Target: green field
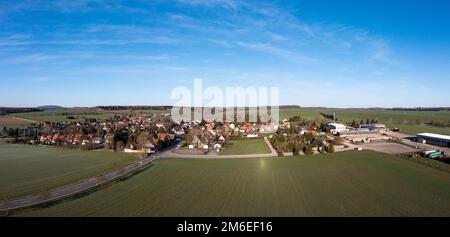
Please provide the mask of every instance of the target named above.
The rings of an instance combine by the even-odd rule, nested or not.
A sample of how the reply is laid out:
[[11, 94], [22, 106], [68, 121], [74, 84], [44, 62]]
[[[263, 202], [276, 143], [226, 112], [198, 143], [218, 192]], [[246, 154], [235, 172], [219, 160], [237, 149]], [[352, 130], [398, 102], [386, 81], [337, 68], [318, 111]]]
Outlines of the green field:
[[[61, 109], [48, 111], [44, 111], [23, 113], [16, 113], [7, 115], [0, 117], [0, 126], [3, 127], [3, 126], [17, 128], [15, 127], [21, 128], [31, 124], [35, 122], [84, 122], [84, 120], [92, 118], [102, 120], [109, 119], [116, 115], [120, 115], [125, 116], [129, 114], [131, 110], [118, 110], [106, 111], [91, 109], [74, 109], [71, 108], [67, 109]], [[155, 114], [158, 116], [154, 119], [165, 118], [160, 116], [161, 113], [171, 113], [167, 110], [133, 110], [133, 114]], [[74, 117], [69, 119], [68, 117]]]
[[397, 157], [368, 151], [361, 152], [349, 152], [298, 158], [236, 159], [210, 160], [192, 159], [165, 159], [157, 161], [154, 166], [130, 178], [78, 199], [70, 200], [42, 209], [29, 209], [15, 214], [21, 216], [177, 216], [181, 217], [192, 216], [450, 216], [450, 174]]
[[379, 123], [383, 123], [390, 128], [398, 127], [404, 132], [413, 135], [423, 132], [429, 132], [450, 135], [450, 127], [445, 127], [445, 128], [430, 126], [423, 123], [433, 121], [450, 121], [450, 112], [427, 112], [405, 111], [370, 110], [354, 109], [322, 109], [302, 108], [300, 109], [284, 109], [280, 110], [280, 119], [289, 118], [298, 115], [307, 120], [322, 121], [326, 121], [326, 119], [321, 116], [320, 112], [331, 114], [335, 112], [338, 119], [342, 122], [348, 122], [350, 123], [354, 120], [358, 121], [363, 120], [370, 119], [378, 120]]
[[36, 146], [3, 144], [0, 148], [0, 199], [16, 197], [47, 191], [56, 187], [80, 181], [100, 174], [131, 162], [137, 160], [136, 156], [118, 153], [94, 151], [85, 151]]
[[[17, 113], [10, 115], [12, 116], [36, 121], [45, 122], [73, 122], [84, 121], [85, 118], [106, 119], [111, 118], [114, 114], [102, 111], [88, 110], [64, 109], [61, 110], [47, 111], [32, 112], [26, 113]], [[75, 118], [71, 119], [68, 119], [70, 116]]]
[[264, 154], [271, 153], [270, 149], [269, 148], [263, 139], [249, 139], [247, 140], [232, 140], [227, 143], [224, 148], [220, 153], [222, 155], [230, 155], [251, 154]]
[[3, 129], [3, 127], [10, 128], [25, 128], [35, 122], [33, 121], [32, 121], [24, 119], [11, 116], [0, 116], [0, 129]]

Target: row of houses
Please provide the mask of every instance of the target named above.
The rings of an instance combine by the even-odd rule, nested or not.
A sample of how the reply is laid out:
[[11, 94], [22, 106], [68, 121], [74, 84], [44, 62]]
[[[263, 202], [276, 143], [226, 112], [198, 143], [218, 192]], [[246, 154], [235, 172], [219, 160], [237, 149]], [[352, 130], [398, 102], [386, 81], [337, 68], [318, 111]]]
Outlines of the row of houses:
[[119, 117], [117, 116], [112, 119], [104, 120], [93, 120], [84, 122], [66, 122], [56, 123], [42, 122], [37, 124], [29, 130], [34, 132], [20, 133], [20, 136], [15, 135], [16, 139], [18, 137], [31, 144], [38, 144], [59, 146], [78, 147], [89, 149], [94, 149], [103, 148], [129, 152], [143, 152], [152, 153], [176, 141], [179, 135], [185, 134], [185, 129], [179, 125], [168, 120], [152, 122], [151, 117], [143, 115], [135, 116], [131, 116]]

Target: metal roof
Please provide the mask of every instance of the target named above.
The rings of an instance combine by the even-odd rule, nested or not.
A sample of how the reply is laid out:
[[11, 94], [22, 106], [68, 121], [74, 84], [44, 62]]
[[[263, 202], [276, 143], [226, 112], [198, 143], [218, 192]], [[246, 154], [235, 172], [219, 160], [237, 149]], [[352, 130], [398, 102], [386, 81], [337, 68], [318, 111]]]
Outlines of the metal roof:
[[437, 134], [431, 133], [421, 133], [419, 134], [416, 135], [418, 136], [433, 138], [440, 139], [449, 140], [450, 142], [450, 136], [446, 135]]
[[348, 127], [346, 125], [337, 123], [329, 123], [326, 125], [330, 126], [341, 127]]

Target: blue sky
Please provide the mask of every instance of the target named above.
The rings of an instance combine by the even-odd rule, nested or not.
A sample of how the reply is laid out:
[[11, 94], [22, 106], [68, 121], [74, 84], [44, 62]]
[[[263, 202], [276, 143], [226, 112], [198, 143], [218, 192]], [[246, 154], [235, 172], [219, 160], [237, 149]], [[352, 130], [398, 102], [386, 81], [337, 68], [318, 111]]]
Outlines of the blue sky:
[[192, 87], [194, 78], [202, 78], [206, 86], [280, 86], [280, 104], [295, 104], [303, 106], [351, 107], [450, 106], [450, 24], [450, 1], [237, 1], [231, 0], [125, 1], [103, 0], [59, 1], [14, 1], [0, 0], [0, 106], [35, 106], [51, 104], [66, 106], [123, 105], [154, 105], [175, 103], [170, 98], [171, 90], [178, 86]]

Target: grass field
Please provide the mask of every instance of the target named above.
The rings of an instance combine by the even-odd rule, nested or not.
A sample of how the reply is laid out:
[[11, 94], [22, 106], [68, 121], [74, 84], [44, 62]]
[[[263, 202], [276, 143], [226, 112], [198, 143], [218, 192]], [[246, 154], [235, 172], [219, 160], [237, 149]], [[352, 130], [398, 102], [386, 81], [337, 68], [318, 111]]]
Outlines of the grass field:
[[370, 119], [378, 120], [378, 122], [386, 124], [387, 127], [391, 128], [398, 127], [404, 132], [413, 135], [423, 132], [429, 132], [450, 135], [450, 127], [443, 128], [426, 125], [424, 123], [432, 121], [450, 121], [450, 112], [427, 112], [405, 111], [370, 110], [350, 109], [322, 109], [302, 108], [300, 109], [284, 109], [280, 110], [280, 119], [289, 118], [298, 115], [307, 120], [326, 121], [326, 119], [321, 116], [320, 112], [328, 113], [331, 114], [335, 112], [338, 119], [344, 122], [349, 122]]
[[[16, 113], [0, 117], [0, 126], [3, 127], [3, 126], [16, 128], [17, 127], [25, 127], [31, 123], [35, 121], [42, 122], [76, 122], [80, 121], [82, 122], [87, 118], [93, 118], [103, 120], [108, 119], [116, 115], [120, 115], [125, 116], [129, 114], [131, 110], [120, 110], [104, 111], [92, 109], [59, 109], [61, 110], [44, 111], [24, 113]], [[171, 113], [167, 110], [134, 110], [133, 113], [136, 114], [154, 114], [159, 115], [155, 118], [165, 118], [160, 116], [161, 113]], [[68, 117], [74, 117], [70, 119]]]
[[222, 155], [229, 155], [250, 154], [264, 154], [271, 153], [270, 149], [269, 148], [263, 139], [251, 139], [247, 140], [232, 140], [228, 143], [226, 144], [224, 148], [220, 153]]
[[[111, 118], [115, 114], [111, 113], [102, 111], [88, 110], [66, 109], [61, 109], [63, 110], [45, 111], [34, 112], [24, 113], [17, 113], [10, 115], [12, 116], [37, 121], [60, 122], [73, 122], [82, 121], [86, 118], [105, 119]], [[75, 118], [73, 119], [68, 119], [69, 115]]]
[[21, 216], [201, 216], [450, 216], [450, 174], [397, 157], [368, 151], [329, 154], [311, 157], [282, 159], [251, 159], [209, 160], [165, 159], [157, 161], [155, 165], [130, 178], [78, 199], [70, 200], [42, 209], [29, 209], [15, 214]]
[[28, 126], [34, 122], [26, 119], [9, 116], [1, 116], [0, 119], [0, 128], [3, 129], [3, 127], [12, 128], [23, 128]]
[[129, 155], [118, 153], [94, 151], [89, 152], [87, 151], [60, 149], [52, 147], [43, 147], [24, 145], [20, 145], [2, 144], [0, 148], [0, 199], [22, 196], [45, 191], [59, 186], [68, 184], [92, 177], [104, 172], [131, 162], [137, 159], [137, 157]]

